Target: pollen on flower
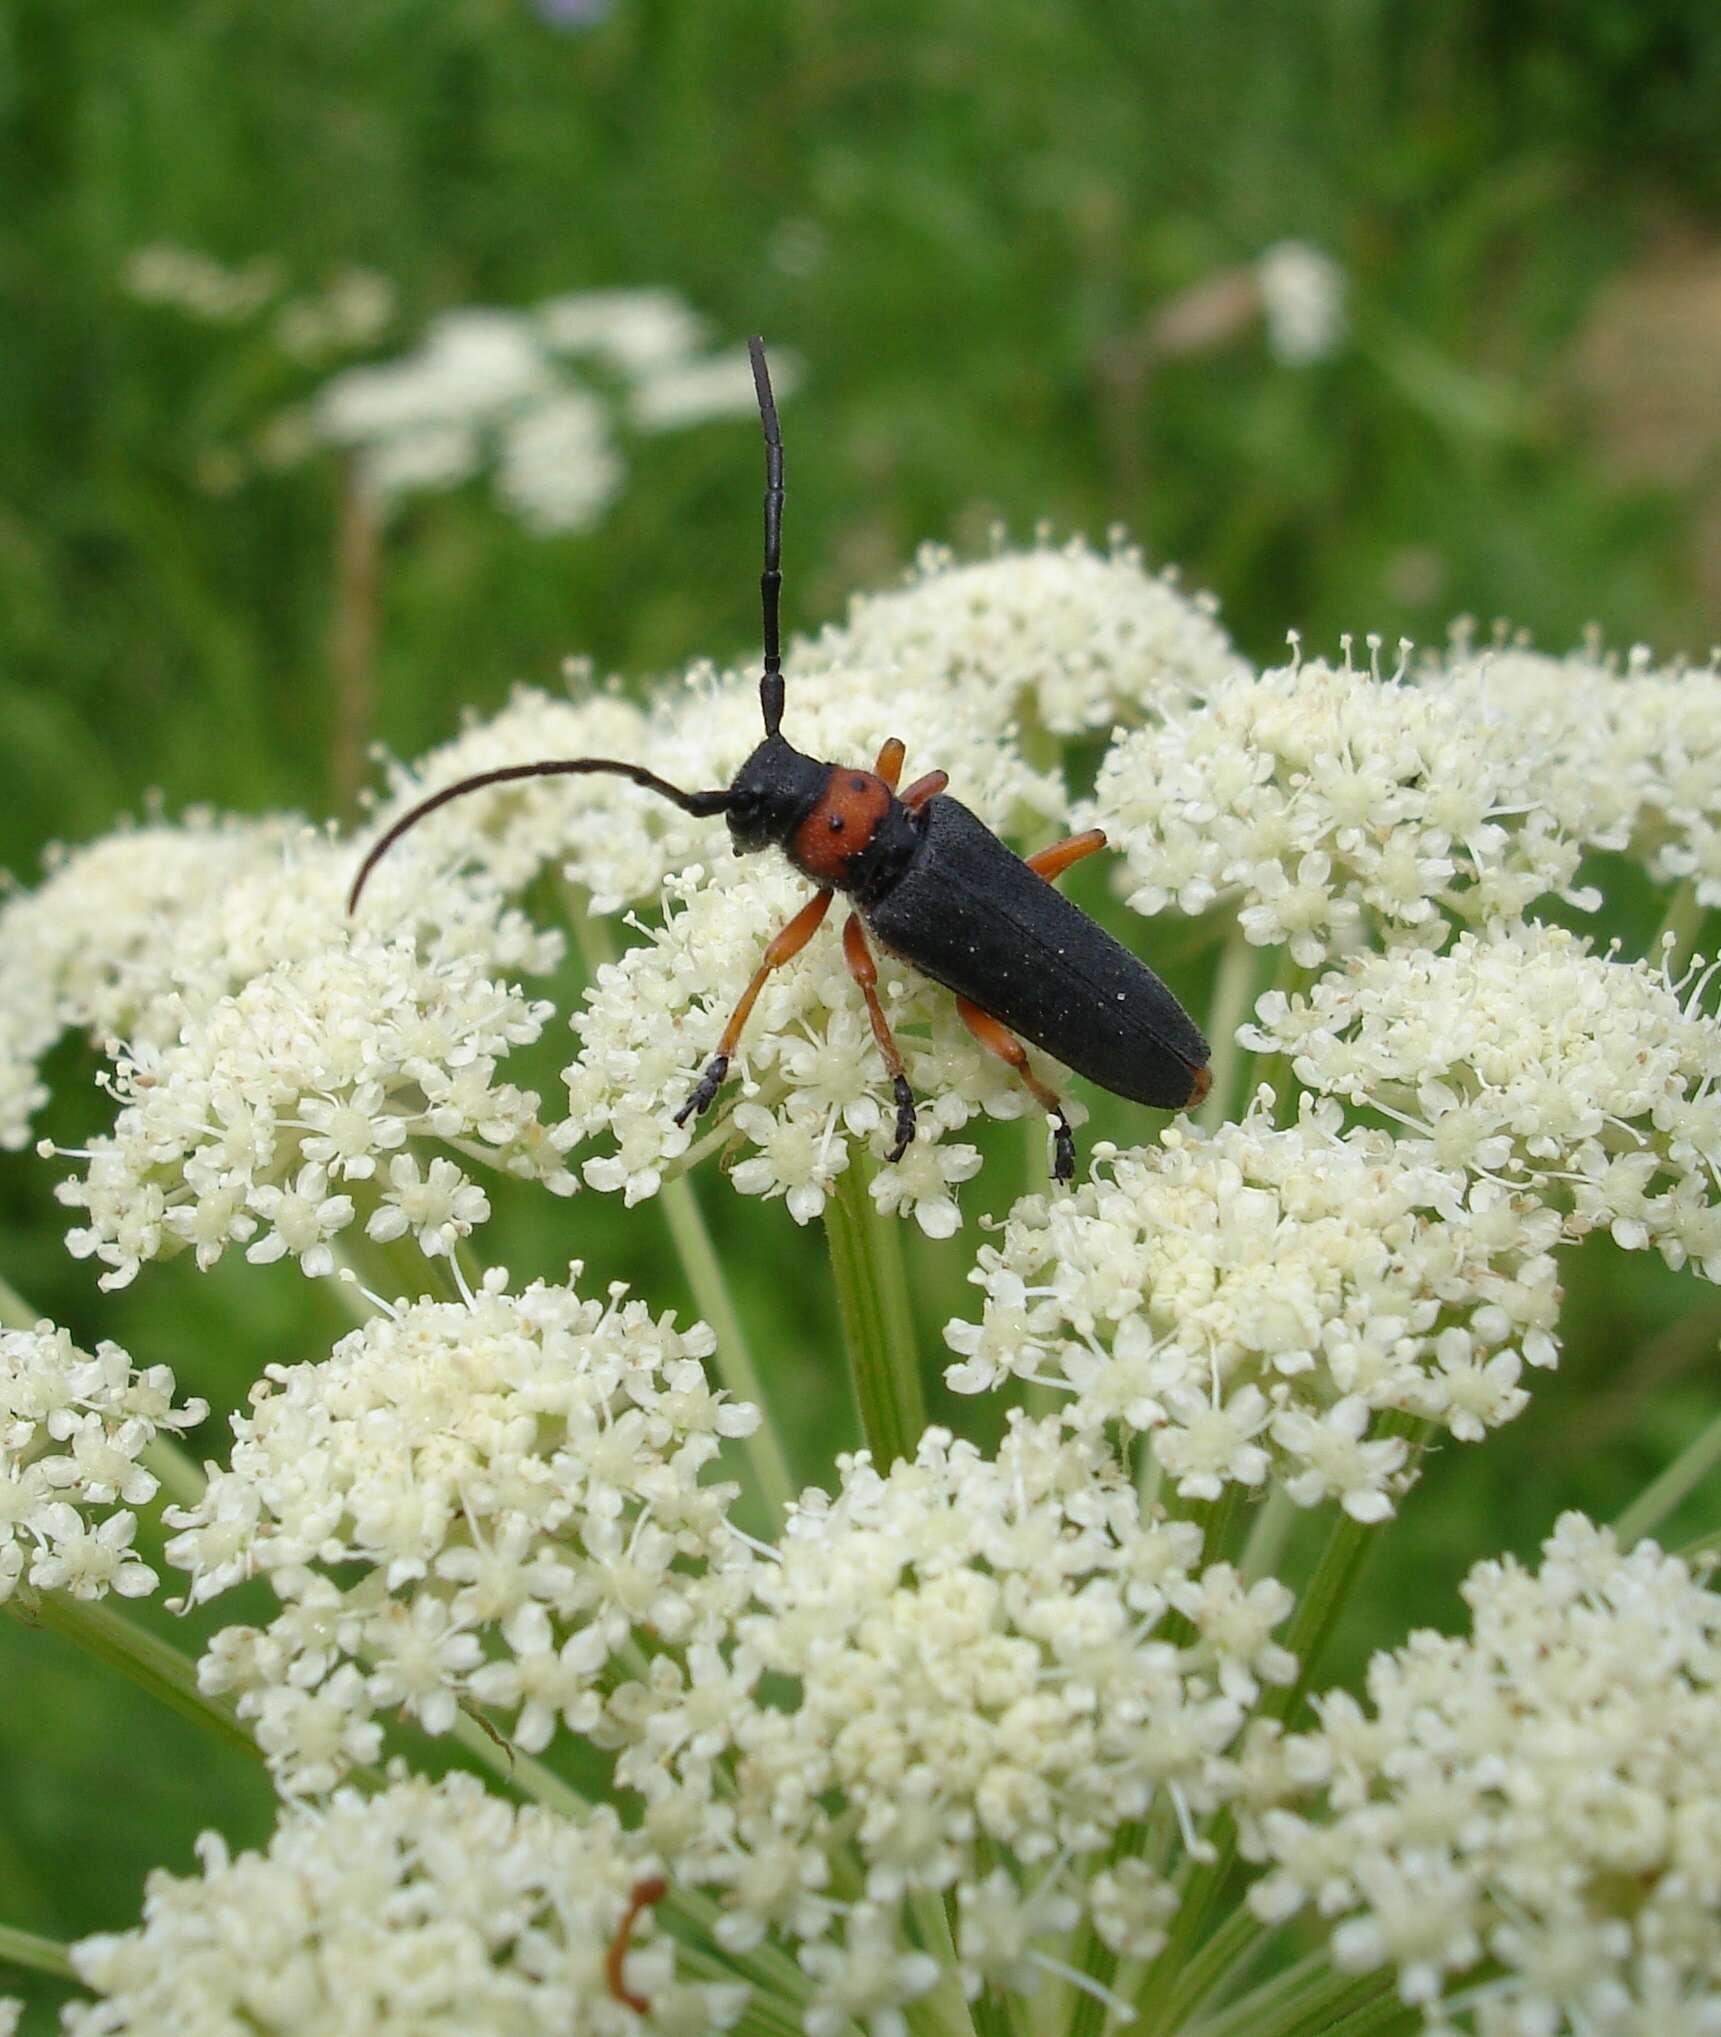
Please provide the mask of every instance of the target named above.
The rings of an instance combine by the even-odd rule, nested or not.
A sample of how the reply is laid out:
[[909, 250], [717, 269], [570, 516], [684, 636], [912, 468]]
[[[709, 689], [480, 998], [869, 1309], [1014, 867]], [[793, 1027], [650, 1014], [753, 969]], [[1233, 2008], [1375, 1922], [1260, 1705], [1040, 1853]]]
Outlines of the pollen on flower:
[[[396, 1775], [379, 1795], [343, 1790], [324, 1805], [286, 1807], [265, 1851], [233, 1854], [213, 1832], [199, 1841], [200, 1874], [150, 1876], [141, 1925], [83, 1940], [71, 1952], [78, 1976], [100, 1999], [63, 2010], [68, 2037], [110, 2037], [110, 2033], [266, 2026], [319, 2034], [350, 2026], [357, 1988], [367, 2029], [392, 2036], [461, 2037], [474, 2030], [506, 2030], [538, 2037], [629, 2037], [643, 2022], [612, 1988], [608, 1958], [639, 1881], [659, 1866], [604, 1806], [579, 1822], [488, 1794], [474, 1776], [456, 1773], [435, 1782]], [[728, 2028], [741, 2015], [749, 1992], [743, 1985], [700, 1981], [682, 1974], [675, 1938], [642, 1919], [633, 1928], [625, 1963], [626, 1992], [649, 2005], [649, 2027], [678, 2033]]]
[[1424, 1630], [1369, 1666], [1366, 1706], [1338, 1691], [1317, 1702], [1319, 1729], [1286, 1745], [1287, 1773], [1300, 1770], [1308, 1812], [1278, 1806], [1241, 1817], [1244, 1851], [1270, 1868], [1250, 1898], [1262, 1917], [1280, 1918], [1311, 1902], [1333, 1919], [1332, 1954], [1343, 1969], [1395, 1969], [1400, 1994], [1441, 2031], [1467, 2009], [1483, 2037], [1545, 2037], [1548, 2031], [1705, 2030], [1721, 1955], [1721, 1877], [1714, 1811], [1721, 1785], [1721, 1601], [1686, 1564], [1646, 1542], [1622, 1552], [1612, 1534], [1574, 1513], [1562, 1517], [1534, 1574], [1510, 1558], [1478, 1565], [1464, 1587], [1472, 1629], [1455, 1638]]
[[603, 1674], [638, 1627], [665, 1643], [693, 1640], [723, 1605], [729, 1485], [701, 1483], [724, 1438], [750, 1433], [758, 1414], [707, 1385], [702, 1363], [715, 1341], [702, 1324], [683, 1331], [617, 1292], [605, 1303], [537, 1283], [514, 1297], [494, 1272], [469, 1305], [417, 1302], [349, 1334], [323, 1363], [270, 1367], [247, 1416], [235, 1417], [231, 1468], [215, 1473], [199, 1506], [174, 1513], [169, 1559], [189, 1576], [191, 1601], [211, 1599], [248, 1575], [268, 1578], [283, 1608], [266, 1629], [225, 1629], [200, 1667], [205, 1688], [234, 1692], [284, 1786], [303, 1794], [326, 1789], [374, 1750], [377, 1716], [402, 1706], [432, 1733], [448, 1730], [461, 1703], [484, 1704], [508, 1720], [511, 1737], [526, 1750], [542, 1749], [558, 1726], [595, 1733], [605, 1717]]
[[1342, 1129], [1336, 1105], [1306, 1106], [1297, 1126], [1279, 1131], [1261, 1098], [1248, 1116], [1209, 1135], [1174, 1127], [1157, 1150], [1102, 1150], [1093, 1178], [1071, 1195], [1024, 1197], [969, 1276], [987, 1296], [980, 1322], [952, 1321], [945, 1337], [962, 1359], [945, 1374], [956, 1391], [981, 1392], [1015, 1376], [1058, 1388], [1062, 1423], [1094, 1437], [1113, 1425], [1143, 1434], [1184, 1498], [1214, 1500], [1228, 1483], [1256, 1487], [1275, 1477], [1301, 1506], [1336, 1498], [1359, 1521], [1384, 1519], [1413, 1474], [1403, 1439], [1381, 1430], [1390, 1414], [1431, 1421], [1469, 1441], [1526, 1406], [1523, 1365], [1553, 1365], [1559, 1293], [1551, 1255], [1559, 1220], [1535, 1203], [1405, 1154], [1384, 1132]]
[[156, 1572], [132, 1552], [138, 1509], [157, 1496], [158, 1480], [141, 1459], [153, 1439], [194, 1427], [208, 1412], [202, 1400], [174, 1403], [174, 1376], [166, 1366], [138, 1369], [119, 1346], [104, 1341], [92, 1356], [74, 1347], [67, 1332], [44, 1321], [31, 1330], [0, 1332], [0, 1605], [24, 1586], [93, 1600], [113, 1591], [126, 1598], [151, 1594], [159, 1582]]
[[1676, 983], [1659, 967], [1600, 953], [1563, 928], [1521, 924], [1486, 937], [1466, 934], [1444, 955], [1398, 951], [1354, 958], [1348, 968], [1319, 978], [1306, 997], [1269, 993], [1238, 1037], [1257, 1051], [1286, 1051], [1303, 1085], [1387, 1114], [1401, 1127], [1400, 1145], [1410, 1163], [1462, 1169], [1559, 1210], [1568, 1235], [1605, 1227], [1628, 1250], [1654, 1246], [1672, 1267], [1691, 1263], [1706, 1279], [1721, 1280], [1721, 1029], [1701, 1001], [1713, 973], [1696, 964]]
[[1539, 754], [1533, 746], [1500, 742], [1467, 700], [1448, 687], [1382, 680], [1370, 670], [1300, 660], [1282, 668], [1236, 677], [1187, 711], [1169, 710], [1151, 726], [1114, 742], [1080, 822], [1105, 825], [1135, 880], [1129, 903], [1142, 913], [1203, 913], [1219, 901], [1236, 900], [1243, 932], [1254, 945], [1286, 945], [1298, 966], [1312, 967], [1378, 936], [1398, 945], [1440, 947], [1457, 924], [1516, 920], [1533, 900], [1548, 893], [1591, 907], [1600, 900], [1575, 885], [1581, 838], [1563, 833], [1543, 800]]

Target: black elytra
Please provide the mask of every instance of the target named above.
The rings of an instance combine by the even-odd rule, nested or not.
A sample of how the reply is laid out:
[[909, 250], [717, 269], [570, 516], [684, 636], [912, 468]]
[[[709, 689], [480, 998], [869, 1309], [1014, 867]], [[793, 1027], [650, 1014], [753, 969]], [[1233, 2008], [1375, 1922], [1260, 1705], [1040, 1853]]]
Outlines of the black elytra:
[[957, 994], [961, 1015], [983, 1044], [1013, 1065], [1057, 1126], [1055, 1176], [1067, 1181], [1074, 1172], [1074, 1142], [1058, 1098], [1032, 1073], [1015, 1033], [1114, 1094], [1171, 1111], [1198, 1105], [1210, 1087], [1209, 1043], [1159, 976], [1053, 887], [1056, 871], [1105, 843], [1098, 830], [1023, 861], [931, 774], [897, 796], [902, 745], [886, 743], [875, 770], [817, 760], [796, 749], [780, 732], [785, 696], [779, 637], [783, 468], [781, 433], [761, 339], [748, 343], [765, 442], [762, 707], [765, 735], [727, 788], [686, 792], [637, 764], [597, 757], [546, 760], [488, 770], [453, 783], [410, 808], [369, 850], [351, 887], [352, 910], [377, 862], [401, 836], [441, 805], [487, 787], [533, 777], [605, 773], [622, 776], [697, 816], [724, 814], [737, 854], [777, 847], [820, 888], [806, 909], [776, 938], [676, 1121], [705, 1112], [722, 1086], [743, 1024], [767, 975], [811, 937], [835, 891], [854, 903], [844, 951], [863, 992], [899, 1105], [894, 1160], [914, 1136], [913, 1100], [878, 998], [862, 925], [884, 948]]

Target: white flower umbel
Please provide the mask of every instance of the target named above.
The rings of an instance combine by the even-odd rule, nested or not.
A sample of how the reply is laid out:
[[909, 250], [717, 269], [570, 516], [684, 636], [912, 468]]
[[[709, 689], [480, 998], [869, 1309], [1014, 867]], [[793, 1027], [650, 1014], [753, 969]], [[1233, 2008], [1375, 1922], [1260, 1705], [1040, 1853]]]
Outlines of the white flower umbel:
[[88, 1219], [67, 1236], [72, 1253], [102, 1260], [106, 1288], [128, 1284], [143, 1262], [192, 1249], [205, 1269], [237, 1242], [264, 1262], [291, 1253], [311, 1275], [333, 1270], [333, 1241], [360, 1218], [360, 1198], [370, 1202], [369, 1235], [383, 1240], [413, 1230], [425, 1252], [446, 1254], [488, 1214], [488, 1204], [451, 1160], [435, 1158], [425, 1178], [402, 1146], [409, 1136], [460, 1142], [490, 1165], [568, 1193], [575, 1185], [561, 1154], [566, 1133], [541, 1122], [536, 1095], [497, 1079], [508, 1052], [537, 1038], [552, 1010], [495, 978], [481, 954], [422, 952], [411, 933], [388, 937], [345, 925], [310, 956], [271, 967], [205, 1010], [184, 1009], [178, 1040], [165, 1048], [136, 1043], [120, 1055], [110, 1083], [121, 1106], [112, 1131], [91, 1141], [84, 1172], [61, 1183], [58, 1194]]
[[1275, 1477], [1301, 1506], [1336, 1498], [1360, 1522], [1384, 1519], [1411, 1475], [1404, 1440], [1380, 1433], [1383, 1415], [1414, 1416], [1470, 1441], [1523, 1409], [1522, 1364], [1552, 1365], [1559, 1294], [1550, 1249], [1559, 1239], [1558, 1217], [1483, 1182], [1465, 1194], [1463, 1174], [1406, 1158], [1384, 1132], [1340, 1130], [1337, 1106], [1306, 1104], [1298, 1126], [1277, 1131], [1260, 1101], [1247, 1118], [1211, 1133], [1170, 1126], [1155, 1150], [1100, 1149], [1092, 1178], [1072, 1194], [1023, 1198], [970, 1276], [987, 1295], [980, 1323], [951, 1322], [945, 1337], [963, 1357], [945, 1376], [955, 1390], [975, 1393], [1017, 1377], [1059, 1388], [1063, 1423], [1090, 1436], [1113, 1424], [1152, 1436], [1152, 1449], [1184, 1498], [1214, 1500], [1228, 1483], [1256, 1487]]
[[1600, 897], [1575, 888], [1579, 842], [1562, 834], [1543, 802], [1539, 753], [1531, 746], [1501, 741], [1467, 702], [1445, 688], [1382, 679], [1347, 662], [1301, 661], [1221, 686], [1199, 707], [1177, 713], [1112, 745], [1082, 821], [1106, 826], [1136, 882], [1128, 902], [1150, 916], [1172, 908], [1199, 915], [1220, 901], [1236, 901], [1243, 933], [1253, 945], [1287, 945], [1294, 962], [1307, 968], [1375, 939], [1438, 948], [1457, 922], [1515, 920], [1532, 900], [1550, 892], [1590, 908]]
[[93, 1356], [74, 1347], [67, 1332], [45, 1322], [30, 1330], [0, 1332], [0, 1605], [23, 1585], [92, 1600], [113, 1591], [126, 1598], [153, 1592], [159, 1579], [132, 1551], [137, 1509], [155, 1498], [159, 1482], [140, 1460], [153, 1439], [192, 1428], [208, 1413], [203, 1401], [174, 1402], [174, 1376], [166, 1366], [138, 1369], [119, 1346], [104, 1341]]
[[1721, 2025], [1721, 1600], [1683, 1563], [1646, 1542], [1623, 1554], [1607, 1530], [1565, 1514], [1533, 1575], [1510, 1558], [1477, 1566], [1464, 1587], [1473, 1625], [1459, 1638], [1423, 1631], [1370, 1665], [1367, 1706], [1337, 1691], [1316, 1702], [1321, 1726], [1300, 1747], [1325, 1782], [1319, 1816], [1274, 1809], [1245, 1824], [1245, 1849], [1272, 1866], [1251, 1897], [1260, 1914], [1277, 1920], [1309, 1902], [1337, 1923], [1331, 1943], [1338, 1965], [1355, 1971], [1396, 1968], [1400, 1993], [1444, 2033], [1464, 2014], [1483, 2037], [1625, 2037], [1651, 2029], [1676, 2037], [1707, 2037]]
[[295, 2037], [463, 2037], [507, 2031], [513, 2037], [628, 2037], [643, 2029], [687, 2036], [732, 2025], [745, 2006], [745, 1987], [694, 1981], [679, 1972], [676, 1939], [637, 1918], [621, 1979], [645, 2014], [616, 1998], [608, 1962], [638, 1886], [659, 1868], [603, 1808], [582, 1823], [492, 1796], [471, 1776], [456, 1773], [436, 1782], [399, 1778], [373, 1798], [343, 1790], [325, 1807], [287, 1807], [266, 1850], [236, 1854], [213, 1832], [199, 1841], [200, 1874], [150, 1876], [140, 1927], [83, 1940], [71, 1953], [79, 1977], [100, 1999], [64, 2010], [67, 2037], [138, 2037], [157, 2032], [203, 2037], [241, 2030], [293, 2031]]
[[831, 667], [897, 666], [908, 684], [945, 681], [989, 699], [993, 712], [1062, 735], [1097, 729], [1206, 694], [1248, 670], [1219, 623], [1211, 597], [1187, 594], [1171, 574], [1149, 575], [1137, 550], [1123, 545], [1100, 553], [1078, 538], [1058, 547], [1047, 542], [966, 564], [942, 547], [924, 547], [907, 588], [854, 598], [847, 621], [796, 652], [791, 669], [807, 673]]
[[[802, 1963], [819, 1983], [825, 2028], [896, 2005], [931, 1986], [935, 1971], [908, 1923], [917, 1897], [955, 1892], [963, 1907], [957, 1971], [970, 1994], [987, 1984], [1022, 1992], [1065, 1970], [1090, 1905], [1102, 1932], [1151, 1957], [1170, 1903], [1169, 1882], [1192, 1817], [1226, 1800], [1237, 1771], [1224, 1759], [1263, 1683], [1288, 1683], [1296, 1665], [1272, 1635], [1291, 1608], [1290, 1593], [1271, 1579], [1247, 1586], [1227, 1564], [1201, 1568], [1201, 1531], [1142, 1510], [1132, 1482], [1092, 1443], [1016, 1419], [995, 1459], [932, 1428], [910, 1461], [881, 1474], [865, 1454], [840, 1460], [840, 1490], [803, 1496], [777, 1549], [752, 1569], [753, 1612], [738, 1621], [738, 1646], [635, 1691], [636, 1745], [623, 1750], [617, 1774], [648, 1798], [647, 1832], [687, 1823], [686, 1793], [703, 1791], [710, 1806], [678, 1869], [720, 1889], [722, 1942], [745, 1948], [772, 1930], [802, 1943]], [[1155, 1868], [1101, 1874], [1121, 1833], [1143, 1819], [1163, 1827]], [[859, 1854], [862, 1901], [831, 1899], [852, 1847]], [[749, 1695], [763, 1675], [794, 1680], [791, 1709]], [[712, 1790], [713, 1759], [732, 1749], [734, 1789]]]
[[1591, 846], [1627, 852], [1661, 882], [1691, 881], [1698, 905], [1721, 906], [1721, 672], [1713, 666], [1656, 668], [1647, 651], [1633, 651], [1622, 668], [1591, 653], [1558, 658], [1512, 644], [1469, 657], [1461, 649], [1447, 668], [1444, 682], [1474, 717], [1485, 741], [1535, 757], [1539, 795], [1568, 835]]
[[1269, 993], [1239, 1037], [1255, 1051], [1285, 1051], [1304, 1086], [1389, 1115], [1409, 1134], [1406, 1157], [1459, 1168], [1544, 1198], [1560, 1208], [1572, 1236], [1603, 1226], [1628, 1250], [1654, 1245], [1672, 1267], [1689, 1262], [1709, 1280], [1721, 1278], [1721, 1027], [1700, 1003], [1710, 978], [1696, 965], [1676, 984], [1653, 965], [1592, 952], [1587, 942], [1561, 928], [1525, 924], [1484, 938], [1467, 933], [1444, 955], [1401, 951], [1355, 957], [1346, 969], [1320, 978], [1306, 997]]
[[750, 1434], [758, 1413], [709, 1387], [701, 1365], [715, 1341], [702, 1324], [682, 1331], [615, 1289], [606, 1304], [538, 1283], [512, 1297], [495, 1271], [469, 1305], [418, 1302], [348, 1335], [324, 1363], [269, 1368], [248, 1416], [236, 1417], [231, 1468], [214, 1474], [202, 1503], [178, 1514], [169, 1558], [190, 1576], [193, 1602], [210, 1599], [246, 1576], [266, 1575], [285, 1608], [267, 1629], [225, 1629], [200, 1667], [206, 1689], [234, 1691], [285, 1788], [321, 1791], [376, 1749], [376, 1716], [404, 1707], [430, 1732], [447, 1732], [462, 1702], [494, 1707], [522, 1748], [541, 1750], [560, 1724], [589, 1734], [603, 1721], [602, 1674], [638, 1628], [661, 1644], [686, 1642], [717, 1614], [727, 1588], [708, 1566], [732, 1548], [725, 1521], [734, 1486], [699, 1482], [726, 1438]]
[[32, 1117], [48, 1099], [37, 1072], [42, 1058], [65, 1030], [86, 1030], [99, 1041], [132, 1032], [141, 1006], [176, 966], [178, 928], [245, 876], [277, 869], [304, 825], [292, 820], [240, 821], [197, 810], [176, 823], [123, 828], [83, 848], [50, 852], [46, 880], [34, 891], [17, 890], [0, 900], [0, 1148], [25, 1146]]

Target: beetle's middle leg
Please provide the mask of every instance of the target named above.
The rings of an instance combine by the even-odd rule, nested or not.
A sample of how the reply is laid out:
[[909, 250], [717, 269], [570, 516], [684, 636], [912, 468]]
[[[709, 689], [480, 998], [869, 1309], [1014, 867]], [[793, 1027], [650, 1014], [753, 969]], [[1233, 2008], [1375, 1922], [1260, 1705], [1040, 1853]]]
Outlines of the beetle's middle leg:
[[[933, 771], [914, 781], [901, 796], [903, 804], [916, 811], [949, 784], [949, 774], [942, 771]], [[894, 792], [898, 784], [906, 752], [904, 743], [894, 737], [884, 742], [875, 765], [875, 771]]]
[[916, 1133], [915, 1108], [902, 1057], [891, 1032], [877, 990], [878, 971], [867, 943], [858, 914], [851, 913], [844, 927], [843, 946], [846, 963], [865, 1000], [874, 1036], [892, 1080], [897, 1109], [894, 1145], [886, 1157], [891, 1164], [901, 1159]]
[[770, 940], [760, 965], [735, 1008], [694, 1091], [673, 1119], [680, 1126], [691, 1116], [701, 1116], [711, 1106], [727, 1074], [729, 1062], [751, 1010], [772, 972], [798, 954], [819, 928], [834, 896], [830, 889], [821, 890]]
[[956, 997], [957, 1013], [981, 1045], [1011, 1066], [1054, 1123], [1055, 1133], [1053, 1179], [1065, 1183], [1074, 1178], [1075, 1154], [1073, 1133], [1058, 1095], [1034, 1074], [1022, 1043], [1003, 1024], [967, 998]]

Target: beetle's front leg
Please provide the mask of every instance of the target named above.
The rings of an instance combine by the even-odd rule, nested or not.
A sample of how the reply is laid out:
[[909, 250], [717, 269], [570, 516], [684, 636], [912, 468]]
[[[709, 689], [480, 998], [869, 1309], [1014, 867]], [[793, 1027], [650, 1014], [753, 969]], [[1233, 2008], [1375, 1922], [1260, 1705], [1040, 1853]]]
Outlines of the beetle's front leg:
[[851, 913], [844, 927], [843, 946], [846, 963], [865, 999], [874, 1036], [892, 1079], [897, 1111], [894, 1145], [886, 1157], [891, 1164], [901, 1159], [916, 1134], [916, 1112], [902, 1057], [891, 1032], [877, 992], [877, 968], [867, 944], [858, 914]]
[[1073, 1179], [1075, 1168], [1074, 1136], [1058, 1095], [1034, 1074], [1022, 1043], [1003, 1024], [966, 998], [956, 997], [957, 1013], [981, 1045], [1011, 1066], [1054, 1123], [1054, 1180], [1065, 1183]]
[[770, 942], [761, 963], [725, 1027], [716, 1050], [688, 1100], [675, 1115], [674, 1123], [683, 1125], [690, 1116], [701, 1116], [710, 1108], [727, 1075], [729, 1064], [747, 1019], [770, 974], [792, 958], [807, 944], [822, 922], [834, 895], [830, 889], [820, 890]]

